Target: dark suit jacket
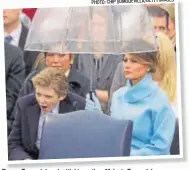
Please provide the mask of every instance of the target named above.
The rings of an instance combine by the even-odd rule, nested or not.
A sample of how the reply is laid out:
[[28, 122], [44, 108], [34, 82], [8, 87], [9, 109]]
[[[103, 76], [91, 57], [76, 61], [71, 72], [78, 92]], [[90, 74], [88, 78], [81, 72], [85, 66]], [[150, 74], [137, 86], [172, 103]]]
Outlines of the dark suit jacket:
[[24, 52], [24, 57], [26, 72], [26, 76], [30, 73], [34, 64], [39, 53], [38, 51], [25, 51], [24, 48], [25, 45], [28, 32], [28, 28], [26, 27], [22, 24], [22, 29], [19, 42], [19, 46]]
[[[34, 159], [38, 159], [38, 150], [35, 144], [37, 139], [38, 127], [39, 120], [41, 111], [34, 94], [30, 94], [30, 95], [25, 96], [18, 99], [16, 107], [16, 116], [15, 120], [13, 124], [13, 127], [8, 140], [8, 146], [9, 160], [22, 160], [28, 158]], [[66, 113], [78, 110], [84, 110], [85, 104], [85, 99], [73, 93], [69, 92], [67, 96], [64, 101], [61, 101], [59, 107], [59, 113]]]
[[[72, 67], [69, 74], [68, 79], [69, 83], [69, 87], [70, 91], [71, 91], [83, 97], [86, 97], [86, 95], [89, 91], [90, 82], [88, 78], [86, 77], [74, 67]], [[34, 92], [34, 86], [33, 88], [32, 78], [42, 70], [40, 69], [38, 69], [29, 74], [27, 78], [26, 78], [24, 83], [20, 91], [19, 96], [19, 97], [27, 95]]]
[[16, 47], [12, 45], [6, 43], [4, 44], [5, 50], [5, 64], [6, 88], [6, 92], [7, 110], [7, 118], [10, 119], [11, 115], [13, 109], [22, 84], [23, 84], [25, 77], [25, 66], [23, 58], [23, 53], [19, 47]]

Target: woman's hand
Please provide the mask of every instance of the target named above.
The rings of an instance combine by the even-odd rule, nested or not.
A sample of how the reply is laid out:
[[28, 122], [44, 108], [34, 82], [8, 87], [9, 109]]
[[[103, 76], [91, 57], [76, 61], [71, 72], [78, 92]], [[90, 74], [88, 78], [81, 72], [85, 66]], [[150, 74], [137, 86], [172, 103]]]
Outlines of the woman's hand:
[[94, 93], [92, 93], [92, 97], [93, 101], [90, 99], [90, 95], [89, 92], [86, 96], [86, 101], [85, 110], [93, 111], [97, 111], [98, 112], [103, 113], [101, 107], [100, 101], [99, 100]]

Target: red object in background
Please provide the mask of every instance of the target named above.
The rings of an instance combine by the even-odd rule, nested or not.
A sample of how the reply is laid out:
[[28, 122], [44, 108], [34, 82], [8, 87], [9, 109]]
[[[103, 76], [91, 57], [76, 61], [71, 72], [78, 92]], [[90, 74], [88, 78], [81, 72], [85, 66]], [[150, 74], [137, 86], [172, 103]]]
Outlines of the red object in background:
[[38, 8], [23, 8], [23, 10], [22, 11], [32, 20], [35, 13], [37, 9]]

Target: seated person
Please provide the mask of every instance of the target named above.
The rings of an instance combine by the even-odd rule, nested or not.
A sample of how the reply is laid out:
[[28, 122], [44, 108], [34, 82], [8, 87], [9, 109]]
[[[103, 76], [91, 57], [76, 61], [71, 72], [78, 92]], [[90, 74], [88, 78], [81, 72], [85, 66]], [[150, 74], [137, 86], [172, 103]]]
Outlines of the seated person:
[[[133, 130], [131, 148], [131, 156], [141, 156], [164, 155], [170, 155], [170, 148], [172, 143], [175, 127], [175, 123], [176, 119], [175, 114], [171, 107], [171, 104], [167, 95], [157, 83], [152, 79], [152, 75], [156, 70], [158, 62], [158, 56], [160, 55], [153, 52], [142, 52], [138, 53], [126, 53], [124, 59], [124, 75], [127, 80], [127, 84], [123, 87], [114, 92], [112, 98], [111, 102], [110, 113], [111, 117], [121, 120], [133, 120]], [[86, 100], [86, 110], [90, 110], [92, 111], [96, 110], [102, 113], [102, 110], [98, 99], [93, 93], [93, 100], [90, 99], [88, 94]], [[136, 41], [136, 46], [138, 46], [142, 43], [148, 43], [146, 42]]]
[[8, 142], [8, 148], [9, 160], [17, 160], [34, 159], [38, 159], [38, 153], [40, 146], [40, 142], [42, 131], [42, 127], [46, 114], [62, 114], [84, 109], [85, 105], [85, 99], [73, 93], [68, 91], [68, 83], [64, 73], [60, 70], [55, 68], [46, 68], [34, 77], [32, 79], [35, 89], [35, 94], [30, 94], [26, 96], [19, 98], [17, 102], [15, 110], [16, 110], [15, 121], [14, 119], [12, 130], [9, 137]]
[[[68, 77], [69, 86], [69, 90], [81, 96], [85, 97], [87, 95], [85, 94], [89, 92], [89, 87], [90, 83], [88, 78], [84, 76], [81, 72], [76, 69], [76, 67], [72, 66], [72, 64], [74, 57], [72, 54], [64, 54], [48, 52], [45, 52], [44, 55], [44, 65], [47, 67], [52, 67], [59, 68], [65, 73], [66, 77]], [[32, 77], [36, 75], [38, 73], [43, 69], [43, 67], [39, 68], [30, 73], [26, 79], [20, 91], [19, 96], [19, 97], [24, 96], [33, 92], [34, 88], [32, 82]], [[41, 55], [43, 58], [43, 56], [41, 53], [39, 56], [39, 59], [41, 59]]]

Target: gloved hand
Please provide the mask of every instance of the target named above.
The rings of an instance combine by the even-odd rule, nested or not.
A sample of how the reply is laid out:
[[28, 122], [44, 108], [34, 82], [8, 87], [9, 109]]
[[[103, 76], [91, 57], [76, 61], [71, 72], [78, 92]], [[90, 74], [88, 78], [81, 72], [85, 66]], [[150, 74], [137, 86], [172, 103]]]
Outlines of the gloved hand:
[[93, 102], [90, 98], [90, 94], [88, 93], [86, 96], [86, 101], [85, 110], [93, 111], [97, 111], [98, 112], [103, 113], [99, 99], [98, 99], [94, 93], [93, 91], [92, 96]]

